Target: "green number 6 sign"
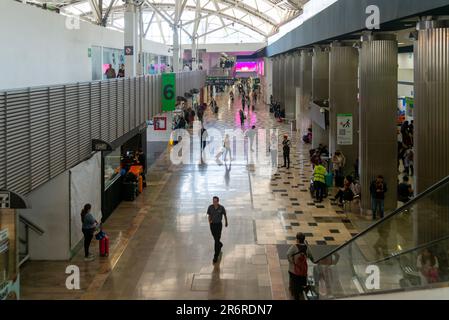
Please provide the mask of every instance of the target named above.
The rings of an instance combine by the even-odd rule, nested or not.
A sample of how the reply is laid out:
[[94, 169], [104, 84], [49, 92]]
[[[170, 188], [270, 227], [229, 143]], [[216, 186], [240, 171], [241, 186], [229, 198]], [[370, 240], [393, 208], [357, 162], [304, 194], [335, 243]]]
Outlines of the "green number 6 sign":
[[162, 110], [165, 111], [174, 111], [176, 107], [176, 75], [177, 74], [173, 73], [162, 74]]

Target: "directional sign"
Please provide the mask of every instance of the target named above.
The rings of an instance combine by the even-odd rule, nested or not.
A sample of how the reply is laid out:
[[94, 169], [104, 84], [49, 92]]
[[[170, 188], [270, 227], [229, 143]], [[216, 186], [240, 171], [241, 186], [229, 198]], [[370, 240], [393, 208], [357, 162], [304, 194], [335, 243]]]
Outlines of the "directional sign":
[[353, 145], [353, 115], [351, 114], [337, 114], [337, 144], [340, 145]]
[[126, 56], [130, 56], [134, 55], [134, 47], [132, 46], [125, 46], [125, 54]]
[[167, 74], [162, 74], [162, 109], [164, 112], [169, 111], [174, 111], [176, 108], [176, 74], [174, 73], [165, 73]]

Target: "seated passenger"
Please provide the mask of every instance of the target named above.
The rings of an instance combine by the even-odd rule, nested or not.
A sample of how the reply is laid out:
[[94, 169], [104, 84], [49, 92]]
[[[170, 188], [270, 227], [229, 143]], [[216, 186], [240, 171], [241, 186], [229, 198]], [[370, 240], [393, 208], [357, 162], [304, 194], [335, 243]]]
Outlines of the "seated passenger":
[[344, 186], [341, 188], [339, 190], [335, 197], [335, 198], [339, 200], [339, 206], [343, 206], [343, 201], [353, 201], [355, 195], [352, 189], [353, 181], [351, 176], [347, 176], [344, 180]]
[[439, 281], [439, 264], [438, 259], [429, 248], [425, 248], [418, 257], [417, 262], [417, 267], [421, 273], [422, 283], [425, 284], [431, 283], [435, 283]]

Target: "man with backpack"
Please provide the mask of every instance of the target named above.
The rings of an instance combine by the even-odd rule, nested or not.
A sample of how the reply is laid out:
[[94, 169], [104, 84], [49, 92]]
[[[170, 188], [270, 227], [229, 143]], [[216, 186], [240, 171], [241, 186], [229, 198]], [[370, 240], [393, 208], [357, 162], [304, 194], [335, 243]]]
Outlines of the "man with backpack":
[[295, 300], [301, 300], [304, 290], [307, 285], [308, 271], [308, 265], [307, 258], [313, 260], [312, 255], [305, 239], [305, 235], [302, 233], [297, 233], [296, 237], [297, 243], [289, 248], [287, 252], [287, 256], [289, 263], [289, 272], [290, 280], [289, 287], [291, 294]]

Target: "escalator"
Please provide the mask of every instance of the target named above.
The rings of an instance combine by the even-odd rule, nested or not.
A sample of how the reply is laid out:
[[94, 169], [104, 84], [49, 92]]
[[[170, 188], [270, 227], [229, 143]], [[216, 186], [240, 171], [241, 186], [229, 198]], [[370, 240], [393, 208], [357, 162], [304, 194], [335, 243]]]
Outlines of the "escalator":
[[416, 291], [419, 297], [420, 290], [435, 288], [449, 288], [449, 176], [424, 192], [405, 205], [371, 226], [353, 239], [313, 262], [309, 276], [312, 290], [310, 296], [320, 300], [350, 298], [402, 292]]

